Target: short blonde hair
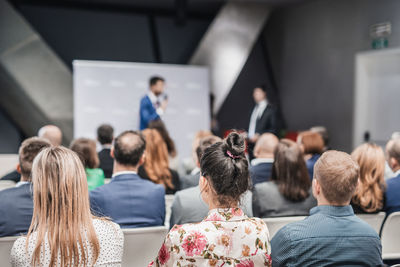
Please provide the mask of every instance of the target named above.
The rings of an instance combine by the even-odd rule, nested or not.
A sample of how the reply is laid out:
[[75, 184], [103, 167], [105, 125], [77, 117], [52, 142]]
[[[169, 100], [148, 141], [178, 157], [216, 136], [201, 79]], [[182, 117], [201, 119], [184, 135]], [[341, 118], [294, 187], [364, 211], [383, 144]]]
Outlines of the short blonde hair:
[[356, 189], [359, 176], [359, 165], [353, 160], [349, 154], [343, 152], [331, 150], [323, 153], [314, 166], [314, 176], [320, 184], [322, 192], [327, 200], [332, 203], [342, 204], [350, 201]]

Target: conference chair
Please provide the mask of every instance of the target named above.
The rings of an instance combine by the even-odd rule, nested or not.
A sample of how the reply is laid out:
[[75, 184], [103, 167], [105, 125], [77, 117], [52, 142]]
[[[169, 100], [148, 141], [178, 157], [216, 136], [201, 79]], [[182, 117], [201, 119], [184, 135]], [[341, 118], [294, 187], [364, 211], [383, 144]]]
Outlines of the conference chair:
[[142, 228], [122, 229], [124, 236], [124, 250], [122, 262], [122, 267], [141, 266], [147, 266], [151, 261], [155, 259], [166, 235], [168, 232], [168, 228], [165, 226], [160, 226], [156, 227], [148, 227]]
[[15, 170], [16, 166], [17, 165], [19, 160], [18, 155], [19, 154], [1, 154], [0, 157], [0, 177], [1, 177], [10, 172], [14, 170]]
[[10, 258], [11, 250], [14, 243], [19, 236], [13, 236], [9, 237], [4, 237], [0, 238], [0, 258], [1, 262], [0, 266], [5, 267], [11, 267]]
[[279, 217], [263, 218], [263, 220], [267, 225], [269, 232], [271, 240], [275, 234], [283, 227], [288, 224], [293, 222], [300, 221], [306, 218], [306, 216], [292, 216], [290, 217]]
[[400, 212], [396, 212], [389, 215], [386, 220], [383, 226], [381, 235], [382, 249], [382, 259], [387, 260], [400, 259]]
[[356, 214], [359, 218], [367, 223], [379, 234], [386, 214], [384, 213], [386, 212], [380, 212], [376, 214]]
[[14, 181], [8, 180], [0, 180], [0, 191], [6, 189], [10, 188], [15, 187], [16, 183]]

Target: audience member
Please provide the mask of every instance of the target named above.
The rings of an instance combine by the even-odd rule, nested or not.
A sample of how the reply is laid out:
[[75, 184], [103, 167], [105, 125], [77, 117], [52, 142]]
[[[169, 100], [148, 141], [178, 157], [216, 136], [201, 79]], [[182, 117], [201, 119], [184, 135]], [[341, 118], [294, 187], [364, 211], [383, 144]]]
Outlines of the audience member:
[[204, 152], [205, 148], [221, 140], [219, 137], [211, 135], [200, 140], [199, 144], [196, 148], [196, 161], [197, 171], [190, 174], [191, 175], [184, 176], [180, 178], [181, 188], [182, 189], [198, 186], [200, 177], [200, 160], [201, 156]]
[[114, 130], [112, 126], [107, 124], [102, 124], [104, 125], [99, 126], [97, 130], [97, 139], [98, 141], [101, 145], [102, 149], [98, 153], [98, 155], [100, 162], [99, 168], [102, 169], [106, 178], [111, 178], [113, 170], [113, 159], [110, 154], [112, 145], [112, 142], [114, 138]]
[[33, 209], [33, 203], [31, 189], [31, 172], [33, 160], [42, 149], [52, 146], [46, 139], [36, 137], [32, 137], [25, 140], [21, 145], [19, 149], [19, 162], [17, 166], [17, 170], [21, 175], [21, 180], [16, 187], [7, 189], [0, 191], [0, 217], [0, 237], [24, 234], [28, 231], [32, 219]]
[[217, 142], [206, 149], [201, 159], [201, 170], [202, 176], [200, 180], [201, 196], [210, 209], [208, 216], [200, 223], [193, 224], [177, 225], [172, 228], [165, 240], [156, 259], [149, 266], [223, 266], [228, 265], [245, 266], [270, 266], [270, 259], [269, 236], [267, 227], [261, 219], [255, 218], [248, 218], [238, 206], [241, 196], [250, 188], [250, 180], [248, 168], [248, 162], [245, 156], [245, 139], [236, 133], [232, 133], [222, 142]]
[[87, 178], [88, 190], [92, 190], [104, 184], [105, 175], [102, 169], [98, 168], [99, 164], [99, 159], [96, 150], [96, 141], [86, 138], [78, 138], [71, 143], [70, 148], [72, 151], [76, 152], [80, 159], [85, 169], [86, 174]]
[[323, 139], [324, 145], [323, 152], [324, 152], [330, 149], [329, 146], [329, 135], [327, 130], [326, 127], [322, 126], [313, 126], [315, 127], [311, 127], [310, 130], [311, 132], [315, 132], [321, 135], [322, 139]]
[[[38, 133], [38, 137], [41, 137], [48, 140], [53, 146], [56, 146], [61, 145], [62, 141], [62, 133], [60, 129], [57, 126], [53, 125], [46, 125], [39, 129]], [[2, 177], [1, 180], [9, 180], [13, 181], [17, 183], [21, 180], [21, 175], [17, 170], [13, 170]]]
[[177, 172], [169, 168], [169, 163], [167, 147], [161, 136], [156, 129], [146, 129], [142, 131], [144, 137], [146, 141], [146, 149], [145, 151], [146, 159], [143, 165], [139, 167], [138, 174], [141, 178], [149, 180], [157, 184], [162, 184], [165, 188], [167, 194], [173, 194], [180, 189], [180, 185], [179, 176]]
[[311, 208], [316, 206], [316, 201], [311, 192], [311, 182], [306, 167], [300, 147], [293, 141], [286, 139], [282, 139], [278, 144], [275, 150], [271, 176], [271, 181], [257, 184], [253, 190], [253, 215], [260, 218], [269, 217], [303, 215], [308, 215]]
[[277, 137], [273, 134], [269, 133], [266, 133], [261, 135], [256, 144], [254, 149], [254, 153], [255, 159], [251, 160], [250, 174], [253, 186], [257, 185], [256, 184], [270, 180], [272, 166], [274, 159], [274, 151], [279, 141]]
[[275, 235], [271, 242], [272, 248], [272, 260], [273, 266], [382, 266], [382, 252], [380, 239], [374, 229], [355, 215], [350, 205], [350, 201], [356, 189], [359, 175], [359, 167], [347, 153], [335, 151], [328, 151], [321, 156], [315, 165], [315, 175], [313, 181], [313, 193], [318, 202], [318, 206], [313, 208], [310, 212], [310, 216], [304, 220], [286, 225]]
[[[199, 180], [197, 180], [197, 184], [195, 186], [176, 192], [171, 209], [170, 228], [176, 224], [194, 223], [202, 221], [207, 215], [209, 210], [206, 203], [201, 199], [201, 194], [199, 185]], [[197, 150], [198, 157], [200, 160], [206, 148], [217, 142], [221, 142], [222, 141], [219, 137], [215, 136], [210, 136], [202, 139], [199, 146]], [[247, 216], [252, 217], [252, 212], [251, 201], [252, 197], [251, 191], [246, 191], [248, 192], [244, 193], [240, 202], [240, 206], [244, 212]]]
[[323, 152], [324, 148], [324, 142], [320, 134], [310, 131], [306, 131], [300, 133], [297, 138], [298, 143], [302, 149], [304, 154], [304, 158], [306, 161], [306, 163], [309, 174], [310, 179], [313, 179], [314, 166], [316, 162], [320, 156]]
[[107, 216], [117, 223], [123, 228], [128, 228], [152, 226], [159, 226], [164, 224], [165, 216], [165, 192], [164, 187], [143, 179], [137, 175], [138, 168], [145, 160], [144, 152], [147, 143], [140, 133], [132, 131], [125, 131], [115, 138], [113, 147], [110, 152], [114, 159], [114, 172], [113, 177], [109, 184], [106, 184], [95, 189], [90, 192], [91, 209], [97, 214]]
[[177, 153], [174, 141], [172, 139], [169, 134], [163, 121], [161, 120], [154, 120], [149, 123], [148, 128], [157, 130], [161, 136], [167, 146], [167, 149], [169, 157], [169, 167], [174, 170], [178, 170], [179, 168], [179, 160], [177, 156]]
[[354, 150], [351, 155], [353, 159], [360, 166], [360, 173], [358, 185], [351, 201], [351, 204], [355, 213], [376, 213], [382, 210], [384, 206], [384, 195], [386, 183], [384, 179], [385, 161], [385, 156], [382, 148], [375, 144], [366, 143], [366, 144], [361, 145]]
[[91, 215], [88, 194], [85, 172], [79, 159], [76, 154], [66, 148], [58, 146], [44, 149], [34, 160], [32, 171], [34, 211], [32, 221], [27, 236], [18, 238], [12, 247], [11, 256], [11, 264], [17, 267], [40, 266], [120, 266], [122, 260], [124, 236], [119, 226], [104, 219], [99, 219]]
[[395, 138], [390, 140], [387, 144], [386, 149], [387, 157], [389, 166], [390, 166], [394, 173], [394, 177], [390, 179], [386, 180], [387, 185], [386, 194], [386, 202], [384, 210], [385, 210], [387, 215], [394, 212], [400, 211], [400, 193], [399, 195], [400, 189], [400, 138]]

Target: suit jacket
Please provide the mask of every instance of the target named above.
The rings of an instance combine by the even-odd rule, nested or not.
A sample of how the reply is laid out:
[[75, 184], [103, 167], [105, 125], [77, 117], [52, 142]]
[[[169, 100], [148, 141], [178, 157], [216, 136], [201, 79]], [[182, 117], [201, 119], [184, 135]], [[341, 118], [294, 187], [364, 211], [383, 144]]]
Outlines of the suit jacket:
[[[171, 169], [168, 170], [171, 172], [172, 178], [172, 183], [174, 186], [174, 188], [166, 188], [166, 194], [175, 194], [179, 189], [180, 191], [180, 180], [179, 176], [177, 172]], [[147, 173], [144, 167], [142, 166], [140, 166], [138, 171], [138, 175], [142, 178], [151, 182], [152, 182], [147, 174]]]
[[181, 190], [184, 189], [196, 186], [198, 186], [200, 177], [200, 172], [197, 173], [192, 175], [190, 175], [192, 174], [181, 177], [180, 178], [180, 182], [181, 188], [180, 188]]
[[314, 167], [315, 163], [316, 163], [320, 156], [319, 154], [313, 154], [311, 158], [306, 161], [306, 166], [311, 180], [313, 179]]
[[308, 215], [311, 208], [315, 207], [317, 203], [311, 192], [308, 198], [300, 202], [295, 202], [288, 200], [279, 192], [277, 184], [272, 181], [260, 183], [255, 186], [253, 190], [253, 213], [255, 217], [265, 218], [270, 217], [293, 216]]
[[99, 160], [100, 160], [100, 164], [99, 169], [100, 167], [103, 171], [106, 178], [110, 178], [112, 177], [113, 169], [113, 159], [110, 154], [111, 149], [107, 148], [103, 148], [98, 154]]
[[25, 234], [28, 230], [31, 223], [33, 211], [33, 201], [32, 196], [31, 183], [27, 183], [21, 185], [17, 187], [7, 189], [0, 191], [0, 237], [17, 235], [21, 234]]
[[271, 176], [273, 162], [262, 162], [260, 163], [259, 163], [250, 167], [250, 176], [252, 181], [252, 185], [255, 186], [256, 184], [269, 181]]
[[399, 195], [400, 189], [400, 173], [399, 175], [393, 178], [386, 180], [387, 185], [385, 194], [386, 196], [386, 201], [384, 209], [387, 215], [394, 212], [400, 211], [400, 193]]
[[164, 224], [165, 216], [165, 192], [164, 187], [145, 180], [141, 178], [136, 174], [130, 173], [114, 176], [110, 183], [99, 187], [90, 192], [90, 202], [92, 211], [97, 215], [110, 217], [114, 222], [119, 224], [123, 228], [130, 228], [154, 226], [160, 226]]
[[140, 104], [140, 130], [146, 129], [147, 128], [150, 121], [156, 120], [160, 118], [155, 109], [149, 97], [149, 96], [146, 95], [141, 99]]
[[17, 170], [15, 170], [11, 172], [2, 177], [1, 180], [11, 180], [17, 183], [19, 182], [21, 177], [20, 173], [17, 172]]
[[276, 135], [278, 134], [277, 116], [277, 112], [276, 108], [269, 103], [268, 103], [267, 107], [264, 110], [262, 115], [258, 118], [256, 122], [255, 133], [262, 134], [268, 132], [272, 133]]
[[[182, 190], [176, 193], [173, 202], [171, 210], [170, 227], [172, 227], [176, 224], [180, 224], [201, 222], [207, 215], [209, 211], [208, 207], [202, 199], [199, 186], [195, 186], [187, 189]], [[250, 190], [242, 196], [241, 207], [244, 210], [245, 214], [252, 218], [253, 215], [251, 205], [251, 198], [252, 194]]]

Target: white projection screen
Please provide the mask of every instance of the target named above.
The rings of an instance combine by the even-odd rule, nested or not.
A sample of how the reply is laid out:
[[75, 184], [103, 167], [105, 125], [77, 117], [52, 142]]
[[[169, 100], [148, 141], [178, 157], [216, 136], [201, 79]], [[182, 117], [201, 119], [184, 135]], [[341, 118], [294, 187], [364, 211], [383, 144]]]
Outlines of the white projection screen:
[[96, 138], [96, 129], [100, 124], [109, 123], [114, 127], [116, 135], [125, 130], [139, 130], [139, 108], [140, 100], [149, 90], [148, 81], [151, 76], [157, 75], [166, 79], [166, 88], [165, 92], [168, 96], [169, 103], [163, 118], [169, 132], [177, 147], [179, 159], [191, 157], [191, 145], [195, 133], [200, 130], [206, 130], [210, 129], [209, 78], [208, 68], [196, 66], [160, 64], [118, 62], [75, 60], [73, 64], [74, 108], [74, 138], [83, 137]]

